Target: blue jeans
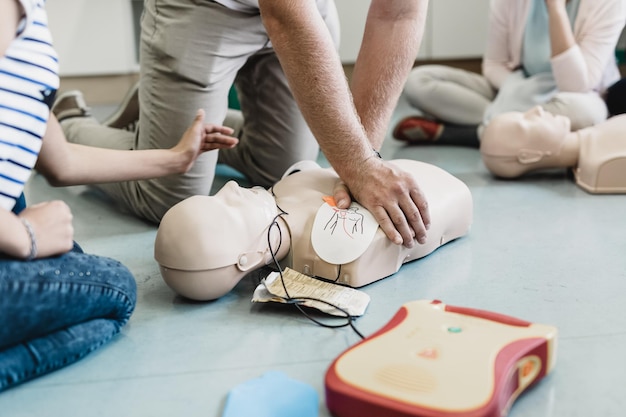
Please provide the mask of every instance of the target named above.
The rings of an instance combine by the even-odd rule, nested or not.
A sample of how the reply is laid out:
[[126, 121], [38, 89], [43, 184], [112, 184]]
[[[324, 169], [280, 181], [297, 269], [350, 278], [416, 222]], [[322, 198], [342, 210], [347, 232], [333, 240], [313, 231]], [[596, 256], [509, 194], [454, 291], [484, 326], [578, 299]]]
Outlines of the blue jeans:
[[64, 255], [31, 261], [23, 261], [0, 256], [0, 391], [75, 362], [111, 339], [129, 319], [136, 302], [136, 283], [130, 271], [120, 263], [111, 259], [83, 253], [79, 246], [75, 245], [74, 249]]

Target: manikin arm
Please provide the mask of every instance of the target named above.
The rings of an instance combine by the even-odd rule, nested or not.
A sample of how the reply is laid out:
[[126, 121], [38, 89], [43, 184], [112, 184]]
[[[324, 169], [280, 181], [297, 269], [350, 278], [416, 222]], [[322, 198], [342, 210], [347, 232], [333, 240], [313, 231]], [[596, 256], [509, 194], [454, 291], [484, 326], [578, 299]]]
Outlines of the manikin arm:
[[[386, 125], [402, 86], [400, 79], [405, 78], [415, 57], [423, 22], [427, 0], [374, 0], [368, 17], [366, 41], [360, 54], [355, 88], [358, 108], [355, 108], [340, 60], [329, 33], [313, 1], [260, 0], [259, 4], [266, 28], [285, 72], [291, 88], [302, 112], [326, 157], [347, 185], [354, 197], [372, 212], [389, 238], [397, 244], [414, 245], [414, 237], [423, 242], [426, 235], [426, 228], [430, 221], [426, 201], [415, 180], [410, 175], [375, 157], [371, 148], [382, 143], [382, 126]], [[367, 98], [363, 89], [366, 82], [366, 73], [378, 88], [389, 83], [388, 90], [377, 99]], [[344, 191], [338, 191], [335, 198], [341, 208], [347, 208], [350, 200]], [[386, 70], [363, 62], [377, 54], [376, 61], [387, 66]], [[399, 53], [387, 45], [401, 43]], [[395, 73], [389, 69], [393, 63], [401, 68]], [[361, 124], [360, 118], [369, 119], [366, 126]], [[406, 38], [414, 42], [413, 48], [408, 46]], [[394, 37], [380, 39], [382, 35]], [[381, 48], [383, 41], [388, 48]], [[357, 110], [367, 113], [360, 115]]]

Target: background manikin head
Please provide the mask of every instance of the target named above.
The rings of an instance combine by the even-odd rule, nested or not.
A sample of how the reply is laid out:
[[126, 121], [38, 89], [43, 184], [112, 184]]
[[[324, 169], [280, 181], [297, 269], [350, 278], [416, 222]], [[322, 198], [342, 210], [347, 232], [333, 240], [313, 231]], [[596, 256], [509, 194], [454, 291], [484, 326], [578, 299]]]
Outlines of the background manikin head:
[[[227, 293], [249, 272], [271, 262], [272, 258], [268, 246], [268, 227], [278, 213], [274, 199], [268, 191], [260, 187], [248, 188], [241, 187], [231, 180], [218, 192], [213, 196], [193, 196], [173, 206], [165, 215], [160, 223], [155, 242], [155, 258], [159, 264], [163, 278], [174, 291], [188, 298], [199, 300], [216, 299]], [[278, 256], [284, 256], [289, 246], [289, 236], [279, 236], [275, 227], [271, 233], [275, 251], [278, 246], [278, 241], [283, 240]]]
[[484, 129], [481, 139], [480, 150], [483, 161], [489, 170], [495, 175], [507, 178], [517, 177], [529, 171], [538, 169], [570, 166], [576, 163], [577, 151], [573, 155], [568, 143], [575, 137], [570, 131], [570, 120], [564, 116], [556, 116], [544, 111], [541, 107], [537, 106], [526, 112], [509, 112], [494, 117]]

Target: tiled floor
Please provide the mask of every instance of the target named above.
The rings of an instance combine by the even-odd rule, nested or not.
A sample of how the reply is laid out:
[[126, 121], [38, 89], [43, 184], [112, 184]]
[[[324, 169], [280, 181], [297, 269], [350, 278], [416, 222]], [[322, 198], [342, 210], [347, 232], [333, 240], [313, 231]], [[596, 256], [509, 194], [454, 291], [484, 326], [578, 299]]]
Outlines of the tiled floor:
[[[555, 325], [559, 328], [558, 361], [553, 373], [519, 398], [510, 411], [510, 417], [598, 417], [625, 416], [626, 402], [626, 196], [593, 196], [576, 187], [565, 172], [536, 175], [519, 181], [500, 181], [488, 175], [476, 150], [451, 147], [407, 147], [389, 138], [382, 151], [384, 158], [412, 158], [438, 165], [463, 180], [473, 192], [475, 216], [471, 234], [449, 244], [425, 258], [404, 266], [398, 274], [362, 289], [373, 298], [365, 315], [356, 321], [359, 331], [369, 335], [386, 323], [402, 304], [416, 299], [440, 299], [447, 303], [495, 311], [532, 321]], [[320, 395], [320, 417], [329, 416], [323, 400], [325, 370], [336, 356], [360, 339], [348, 328], [331, 330], [314, 325], [289, 308], [249, 303], [254, 283], [243, 280], [232, 293], [215, 302], [197, 303], [178, 298], [163, 282], [152, 254], [156, 227], [121, 213], [85, 187], [51, 189], [40, 176], [34, 178], [28, 189], [30, 202], [60, 198], [71, 204], [75, 217], [76, 239], [85, 250], [122, 260], [135, 274], [139, 288], [138, 306], [129, 324], [115, 340], [73, 366], [0, 394], [0, 416], [15, 417], [120, 416], [221, 417], [229, 389], [273, 369], [313, 386]], [[407, 111], [401, 102], [396, 118]], [[281, 392], [268, 392], [269, 396], [281, 396]]]

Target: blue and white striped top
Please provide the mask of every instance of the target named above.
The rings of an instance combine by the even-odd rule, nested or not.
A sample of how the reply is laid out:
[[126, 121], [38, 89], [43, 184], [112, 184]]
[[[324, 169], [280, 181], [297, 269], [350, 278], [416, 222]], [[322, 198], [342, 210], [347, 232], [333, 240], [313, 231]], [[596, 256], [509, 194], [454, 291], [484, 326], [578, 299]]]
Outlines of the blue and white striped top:
[[24, 16], [19, 24], [16, 37], [9, 46], [4, 56], [0, 57], [0, 207], [11, 210], [22, 192], [38, 157], [50, 112], [50, 108], [59, 84], [57, 55], [52, 45], [52, 41], [47, 22], [47, 16], [44, 5], [45, 0], [19, 0], [25, 12]]

